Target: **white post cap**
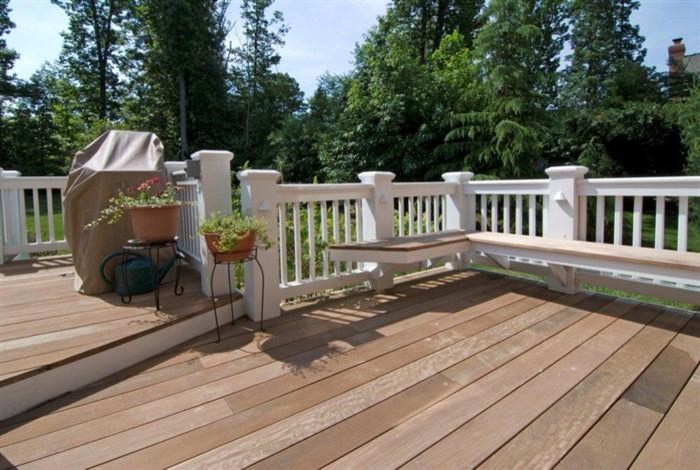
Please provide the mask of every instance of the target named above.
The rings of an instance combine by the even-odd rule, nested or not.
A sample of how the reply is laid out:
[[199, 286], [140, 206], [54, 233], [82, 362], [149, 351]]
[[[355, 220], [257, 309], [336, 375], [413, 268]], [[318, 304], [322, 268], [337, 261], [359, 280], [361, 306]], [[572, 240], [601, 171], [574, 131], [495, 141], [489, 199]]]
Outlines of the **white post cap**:
[[275, 170], [256, 170], [251, 169], [247, 170], [239, 171], [236, 175], [239, 181], [243, 182], [260, 181], [265, 181], [276, 182], [282, 177], [281, 173]]
[[202, 150], [195, 153], [191, 156], [192, 160], [199, 161], [211, 161], [213, 160], [230, 161], [233, 159], [233, 153], [228, 151], [218, 150]]
[[358, 178], [364, 183], [370, 183], [374, 182], [378, 180], [384, 180], [393, 181], [396, 175], [391, 172], [387, 172], [375, 171], [373, 172], [365, 172], [358, 174]]
[[550, 167], [545, 170], [546, 174], [551, 178], [581, 178], [590, 170], [584, 166], [566, 165], [568, 166], [560, 166]]
[[451, 172], [443, 173], [442, 176], [443, 180], [447, 182], [464, 183], [468, 182], [474, 177], [474, 173], [466, 171], [464, 172]]

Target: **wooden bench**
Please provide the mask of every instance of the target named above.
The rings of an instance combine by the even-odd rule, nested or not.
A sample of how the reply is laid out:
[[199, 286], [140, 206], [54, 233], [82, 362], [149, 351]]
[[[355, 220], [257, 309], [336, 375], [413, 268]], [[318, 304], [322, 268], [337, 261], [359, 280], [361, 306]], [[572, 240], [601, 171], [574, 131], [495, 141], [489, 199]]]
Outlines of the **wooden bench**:
[[641, 277], [659, 277], [690, 285], [700, 285], [700, 254], [639, 247], [635, 247], [551, 238], [535, 237], [487, 232], [468, 233], [464, 231], [448, 231], [381, 240], [330, 245], [330, 259], [334, 261], [345, 261], [405, 264], [446, 256], [462, 252], [476, 251], [495, 256], [534, 259], [546, 262], [554, 274], [559, 276], [563, 284], [568, 284], [567, 269], [580, 268], [601, 271], [618, 271]]
[[466, 231], [456, 230], [450, 230], [441, 232], [360, 242], [337, 244], [329, 246], [329, 256], [332, 261], [363, 262], [369, 262], [395, 264], [407, 264], [450, 255], [460, 252], [469, 251], [468, 235]]
[[471, 250], [495, 255], [534, 259], [546, 262], [551, 266], [564, 266], [602, 271], [619, 271], [642, 277], [660, 277], [692, 285], [700, 285], [700, 254], [642, 247], [635, 247], [580, 241], [485, 232], [468, 234]]

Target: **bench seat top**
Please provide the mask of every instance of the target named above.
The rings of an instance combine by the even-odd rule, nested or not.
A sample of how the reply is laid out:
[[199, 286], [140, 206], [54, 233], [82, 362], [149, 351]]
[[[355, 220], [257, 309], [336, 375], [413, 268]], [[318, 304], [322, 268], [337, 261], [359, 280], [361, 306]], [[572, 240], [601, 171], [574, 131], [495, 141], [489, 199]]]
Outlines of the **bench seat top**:
[[446, 231], [391, 238], [329, 245], [329, 249], [334, 250], [359, 250], [378, 251], [401, 252], [410, 252], [468, 241], [468, 232], [460, 230], [448, 230]]
[[680, 252], [669, 250], [659, 250], [652, 248], [617, 245], [552, 238], [547, 238], [487, 232], [469, 233], [469, 239], [476, 250], [480, 249], [479, 244], [530, 250], [544, 253], [586, 257], [609, 261], [617, 261], [626, 263], [650, 265], [670, 269], [682, 269], [697, 272], [700, 279], [700, 253]]

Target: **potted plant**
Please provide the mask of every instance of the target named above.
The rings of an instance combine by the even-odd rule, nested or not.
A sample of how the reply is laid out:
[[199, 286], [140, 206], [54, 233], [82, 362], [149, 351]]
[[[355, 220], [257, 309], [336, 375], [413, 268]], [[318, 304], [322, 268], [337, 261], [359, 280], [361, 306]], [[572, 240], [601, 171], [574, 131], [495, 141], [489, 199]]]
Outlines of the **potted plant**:
[[136, 186], [130, 187], [124, 192], [120, 190], [118, 195], [109, 200], [109, 205], [101, 211], [96, 219], [84, 227], [89, 230], [102, 223], [115, 224], [127, 213], [129, 217], [135, 238], [143, 242], [154, 243], [172, 240], [177, 234], [180, 210], [182, 202], [177, 199], [177, 187], [171, 183], [161, 186], [159, 177], [155, 176], [143, 182]]
[[266, 250], [273, 245], [267, 231], [267, 225], [263, 219], [246, 216], [238, 212], [229, 215], [215, 214], [203, 220], [198, 229], [199, 233], [204, 236], [208, 248], [218, 261], [237, 261], [249, 257], [256, 245]]

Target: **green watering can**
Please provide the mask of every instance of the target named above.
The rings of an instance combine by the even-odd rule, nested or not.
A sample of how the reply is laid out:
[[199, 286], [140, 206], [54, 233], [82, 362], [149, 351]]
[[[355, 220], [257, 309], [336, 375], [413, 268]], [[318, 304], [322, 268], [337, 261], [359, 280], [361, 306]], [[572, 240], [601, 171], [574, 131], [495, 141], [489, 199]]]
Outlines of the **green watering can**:
[[[99, 271], [102, 278], [118, 295], [123, 296], [144, 294], [154, 290], [154, 270], [157, 270], [157, 281], [159, 284], [177, 260], [176, 255], [169, 259], [162, 265], [159, 268], [149, 257], [133, 253], [129, 253], [125, 262], [119, 264], [115, 267], [113, 281], [108, 278], [105, 272], [106, 264], [114, 258], [124, 256], [123, 252], [115, 252], [105, 257], [101, 262], [99, 266]], [[128, 291], [125, 282], [125, 269], [127, 274], [128, 284]]]

